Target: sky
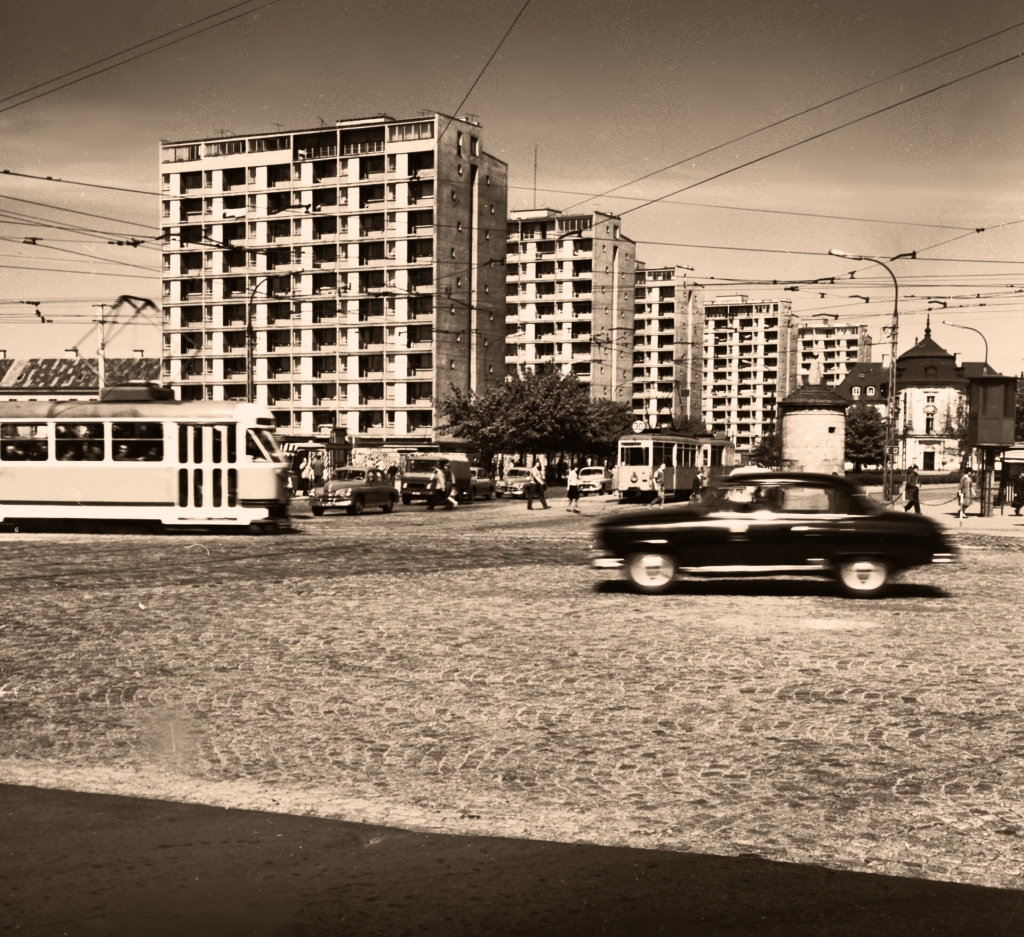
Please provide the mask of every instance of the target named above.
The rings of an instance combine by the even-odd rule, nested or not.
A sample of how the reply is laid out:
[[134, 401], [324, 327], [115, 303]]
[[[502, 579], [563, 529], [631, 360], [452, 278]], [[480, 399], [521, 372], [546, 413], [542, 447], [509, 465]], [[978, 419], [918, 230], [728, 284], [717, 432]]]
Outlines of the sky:
[[[1024, 8], [1011, 0], [867, 0], [840, 4], [802, 0], [674, 0], [531, 0], [461, 110], [481, 120], [485, 149], [509, 163], [509, 208], [534, 206], [534, 153], [537, 157], [536, 206], [619, 212], [646, 263], [691, 266], [707, 297], [745, 294], [755, 300], [789, 299], [800, 315], [826, 314], [869, 325], [874, 342], [888, 345], [894, 286], [880, 266], [828, 256], [831, 249], [886, 258], [915, 251], [918, 258], [893, 261], [900, 291], [900, 352], [922, 337], [929, 309], [935, 341], [968, 360], [983, 360], [982, 337], [942, 322], [980, 329], [989, 345], [989, 363], [1006, 374], [1024, 372], [1024, 57]], [[157, 192], [159, 141], [297, 128], [383, 112], [398, 117], [456, 109], [523, 6], [524, 0], [362, 0], [250, 0], [236, 9], [241, 18], [123, 64], [26, 103], [25, 90], [236, 4], [239, 0], [76, 0], [0, 0], [0, 170]], [[9, 356], [95, 354], [94, 306], [125, 294], [159, 300], [159, 250], [151, 239], [136, 247], [105, 243], [157, 235], [159, 196], [81, 187], [0, 174], [0, 346]], [[108, 354], [158, 353], [156, 320], [139, 317], [112, 337]], [[762, 132], [752, 132], [875, 82], [879, 83]], [[1006, 32], [911, 71], [907, 69], [1002, 30]], [[42, 226], [44, 221], [107, 233], [97, 236]]]

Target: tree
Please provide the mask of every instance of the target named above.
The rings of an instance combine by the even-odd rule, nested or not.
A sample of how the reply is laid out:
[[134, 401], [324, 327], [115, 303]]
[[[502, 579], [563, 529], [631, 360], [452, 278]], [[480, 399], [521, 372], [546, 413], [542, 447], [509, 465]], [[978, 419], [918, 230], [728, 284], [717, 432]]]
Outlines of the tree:
[[708, 430], [703, 420], [699, 418], [688, 418], [680, 416], [673, 419], [672, 424], [673, 432], [690, 435], [708, 435]]
[[846, 426], [845, 459], [854, 463], [856, 473], [860, 471], [863, 464], [881, 464], [884, 458], [885, 426], [877, 409], [872, 404], [861, 402], [851, 406], [847, 411]]
[[480, 448], [484, 459], [498, 452], [543, 453], [571, 452], [576, 453], [604, 453], [614, 450], [615, 441], [628, 427], [631, 417], [627, 405], [590, 396], [589, 388], [578, 381], [574, 375], [563, 376], [554, 372], [541, 372], [506, 382], [482, 395], [466, 394], [454, 389], [436, 405], [439, 413], [446, 423], [440, 430], [444, 434], [465, 438]]
[[781, 465], [781, 439], [775, 432], [768, 432], [761, 437], [756, 447], [751, 451], [750, 458], [752, 463], [765, 467], [776, 468]]

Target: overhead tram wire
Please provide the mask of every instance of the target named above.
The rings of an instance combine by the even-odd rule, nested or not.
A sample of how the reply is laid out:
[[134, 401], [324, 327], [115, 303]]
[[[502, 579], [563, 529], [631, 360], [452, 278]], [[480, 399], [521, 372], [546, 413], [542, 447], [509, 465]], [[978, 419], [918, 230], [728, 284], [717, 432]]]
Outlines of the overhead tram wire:
[[[1024, 26], [1024, 20], [1003, 29], [953, 49], [833, 98], [803, 110], [717, 145], [711, 148], [684, 158], [673, 163], [615, 187], [593, 198], [604, 198], [621, 189], [635, 184], [690, 161], [696, 159], [823, 108], [949, 56]], [[591, 199], [589, 198], [573, 204], [562, 211], [567, 212]]]
[[620, 217], [639, 210], [723, 177], [839, 131], [871, 118], [895, 109], [1012, 62], [1020, 61], [1024, 55], [1023, 51], [957, 78], [948, 81], [871, 112], [811, 135], [762, 155], [660, 196], [646, 201], [621, 212]]
[[154, 271], [154, 276], [147, 276], [140, 274], [133, 274], [117, 272], [93, 271], [63, 269], [0, 264], [0, 269], [15, 269], [50, 273], [73, 274], [92, 276], [109, 276], [148, 279], [158, 279], [157, 271]]
[[67, 208], [50, 204], [8, 195], [0, 194], [0, 199], [5, 199], [44, 208], [49, 210], [76, 214], [130, 225], [136, 227], [146, 228], [152, 231], [159, 231], [160, 227], [144, 223], [135, 222], [125, 219], [107, 216], [71, 208]]
[[153, 191], [141, 190], [124, 187], [62, 179], [50, 176], [42, 176], [18, 172], [11, 170], [5, 169], [0, 171], [0, 176], [5, 175], [15, 177], [66, 184], [142, 195], [159, 197], [161, 193]]
[[438, 136], [438, 143], [442, 139], [453, 121], [468, 99], [507, 39], [530, 4], [532, 0], [525, 0], [524, 4], [515, 18], [504, 34], [485, 64], [476, 77], [470, 87], [441, 132]]
[[[0, 108], [0, 114], [64, 89], [87, 79], [104, 73], [158, 51], [274, 5], [283, 0], [266, 0], [261, 7], [250, 9], [150, 49], [98, 70], [58, 85], [26, 99]], [[185, 29], [248, 4], [253, 0], [243, 0], [243, 2], [214, 14], [209, 15], [163, 35], [147, 41], [131, 48], [138, 48]], [[67, 74], [69, 75], [92, 68], [113, 58], [125, 55], [128, 50], [106, 57]], [[28, 89], [0, 100], [1, 103], [28, 93], [34, 89]], [[63, 76], [42, 83], [35, 88], [63, 80]]]
[[[138, 236], [121, 232], [114, 232], [65, 223], [49, 219], [42, 219], [37, 216], [15, 211], [0, 209], [0, 224], [42, 228], [49, 228], [66, 232], [85, 235], [105, 241], [110, 238], [126, 240], [134, 240]], [[156, 246], [143, 243], [139, 246], [149, 249], [160, 250]]]
[[118, 265], [153, 271], [158, 274], [160, 270], [156, 267], [150, 267], [119, 260], [97, 257], [84, 252], [63, 248], [56, 247], [43, 243], [27, 243], [23, 240], [19, 240], [0, 236], [0, 241], [11, 243], [20, 244], [26, 247], [38, 247], [62, 253], [80, 256], [92, 262]]

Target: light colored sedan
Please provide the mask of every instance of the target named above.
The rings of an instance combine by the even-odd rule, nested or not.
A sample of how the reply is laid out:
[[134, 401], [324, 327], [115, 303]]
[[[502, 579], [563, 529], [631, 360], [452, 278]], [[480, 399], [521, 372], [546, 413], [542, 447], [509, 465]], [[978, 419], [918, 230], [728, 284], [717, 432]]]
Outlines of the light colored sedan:
[[514, 467], [507, 470], [503, 479], [496, 484], [495, 492], [498, 497], [507, 494], [511, 497], [524, 497], [525, 487], [533, 482], [529, 469], [522, 467]]
[[594, 494], [604, 494], [611, 493], [613, 486], [611, 470], [601, 467], [585, 467], [579, 470], [579, 489], [581, 495]]

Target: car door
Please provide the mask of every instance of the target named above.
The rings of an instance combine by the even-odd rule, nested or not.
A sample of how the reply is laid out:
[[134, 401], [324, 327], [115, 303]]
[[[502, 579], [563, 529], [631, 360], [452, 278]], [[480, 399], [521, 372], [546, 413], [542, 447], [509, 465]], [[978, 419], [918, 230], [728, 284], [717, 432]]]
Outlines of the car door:
[[801, 482], [784, 485], [779, 528], [772, 546], [784, 564], [798, 566], [812, 566], [824, 564], [842, 544], [853, 536], [853, 524], [850, 515], [849, 493], [836, 486]]
[[364, 498], [365, 498], [364, 504], [368, 507], [381, 505], [383, 501], [383, 475], [378, 469], [371, 469], [367, 472]]

